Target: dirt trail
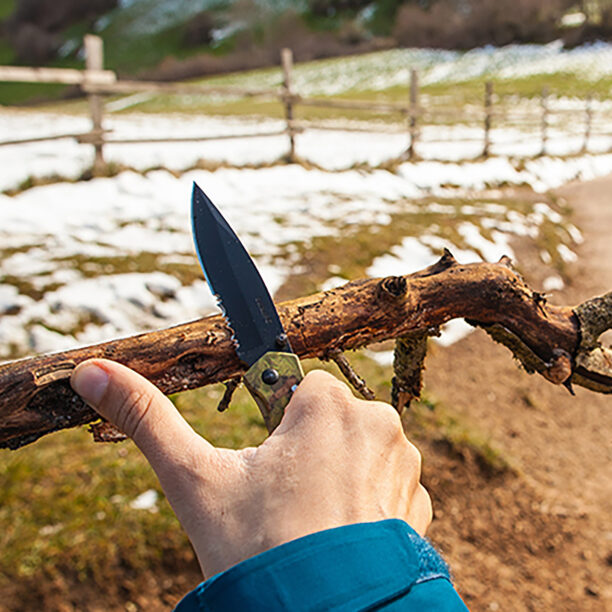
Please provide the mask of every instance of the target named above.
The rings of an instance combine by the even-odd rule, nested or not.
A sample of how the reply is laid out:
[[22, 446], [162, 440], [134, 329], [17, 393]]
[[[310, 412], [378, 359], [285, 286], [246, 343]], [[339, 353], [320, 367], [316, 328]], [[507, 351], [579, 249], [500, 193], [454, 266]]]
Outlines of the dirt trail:
[[[437, 349], [428, 359], [425, 381], [430, 393], [474, 423], [516, 464], [521, 474], [516, 482], [491, 485], [485, 495], [508, 494], [498, 506], [500, 511], [484, 518], [488, 523], [478, 533], [472, 529], [462, 542], [453, 542], [451, 525], [445, 525], [446, 512], [431, 534], [446, 550], [460, 590], [474, 609], [553, 610], [612, 610], [612, 398], [577, 389], [575, 399], [564, 389], [518, 370], [506, 349], [492, 342], [479, 331], [446, 350]], [[555, 193], [574, 209], [576, 225], [583, 231], [584, 243], [577, 248], [579, 261], [571, 266], [569, 286], [551, 297], [551, 302], [570, 305], [612, 290], [612, 176], [585, 183], [568, 185]], [[477, 522], [489, 509], [474, 497], [474, 509], [466, 505], [461, 518]], [[521, 266], [532, 288], [541, 288], [536, 266]], [[486, 538], [496, 537], [502, 549], [486, 556]], [[547, 545], [540, 550], [538, 546], [545, 539]]]

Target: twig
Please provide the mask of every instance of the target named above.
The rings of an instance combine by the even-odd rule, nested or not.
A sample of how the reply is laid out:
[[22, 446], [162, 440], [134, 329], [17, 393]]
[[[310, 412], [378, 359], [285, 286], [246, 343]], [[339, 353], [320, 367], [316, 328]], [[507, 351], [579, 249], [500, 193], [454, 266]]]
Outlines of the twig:
[[351, 386], [367, 400], [372, 400], [376, 399], [373, 391], [368, 387], [366, 383], [354, 370], [340, 349], [332, 349], [326, 357], [334, 361]]
[[217, 407], [218, 412], [223, 412], [228, 409], [229, 406], [234, 393], [238, 387], [241, 381], [241, 377], [237, 378], [231, 379], [223, 383], [225, 387], [224, 394]]

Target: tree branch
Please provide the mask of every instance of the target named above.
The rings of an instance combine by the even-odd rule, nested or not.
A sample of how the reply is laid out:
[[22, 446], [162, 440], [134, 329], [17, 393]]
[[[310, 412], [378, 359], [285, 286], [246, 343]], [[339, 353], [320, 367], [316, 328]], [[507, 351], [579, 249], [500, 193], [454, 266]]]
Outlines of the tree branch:
[[[585, 303], [575, 309], [549, 305], [541, 294], [532, 291], [504, 260], [496, 264], [484, 263], [461, 265], [447, 252], [437, 263], [422, 271], [407, 276], [357, 280], [334, 290], [279, 304], [279, 314], [294, 349], [300, 358], [319, 357], [393, 338], [405, 337], [418, 331], [428, 332], [454, 318], [463, 317], [484, 328], [496, 340], [508, 346], [529, 372], [536, 371], [554, 383], [577, 384], [604, 393], [612, 393], [612, 351], [598, 347], [593, 338], [610, 325], [612, 294]], [[73, 393], [68, 382], [71, 372], [79, 362], [94, 357], [116, 360], [140, 372], [167, 394], [227, 380], [241, 375], [245, 368], [236, 355], [230, 332], [221, 316], [214, 316], [166, 329], [88, 347], [6, 363], [0, 366], [0, 447], [18, 448], [52, 431], [95, 421], [99, 417]], [[593, 308], [598, 313], [587, 342], [583, 345], [582, 329], [586, 329], [594, 317]]]
[[335, 349], [323, 358], [334, 361], [351, 386], [367, 400], [375, 400], [376, 398], [374, 392], [369, 388], [364, 380], [357, 374], [348, 361], [341, 350]]

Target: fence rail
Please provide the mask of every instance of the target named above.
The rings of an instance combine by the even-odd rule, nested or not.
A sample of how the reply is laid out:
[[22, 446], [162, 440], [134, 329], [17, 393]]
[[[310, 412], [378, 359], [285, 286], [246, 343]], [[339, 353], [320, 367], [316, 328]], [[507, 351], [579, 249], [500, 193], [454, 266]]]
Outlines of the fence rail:
[[[400, 159], [418, 159], [418, 149], [421, 144], [447, 142], [482, 142], [481, 156], [488, 157], [496, 145], [492, 136], [495, 129], [508, 128], [539, 133], [539, 155], [547, 154], [551, 140], [558, 138], [558, 122], [574, 119], [569, 127], [564, 127], [563, 137], [583, 137], [577, 153], [587, 152], [594, 136], [612, 136], [612, 118], [606, 122], [601, 113], [595, 111], [592, 96], [586, 96], [580, 109], [552, 109], [547, 89], [542, 90], [539, 103], [527, 108], [513, 108], [514, 101], [505, 104], [496, 96], [492, 81], [485, 82], [481, 108], [471, 103], [460, 110], [447, 104], [435, 106], [428, 97], [422, 104], [419, 89], [419, 76], [416, 70], [411, 70], [406, 103], [323, 98], [302, 96], [293, 87], [293, 61], [291, 49], [283, 49], [281, 53], [282, 85], [274, 89], [254, 89], [229, 86], [223, 87], [177, 82], [155, 82], [119, 80], [114, 72], [103, 68], [103, 43], [101, 38], [87, 34], [84, 39], [85, 55], [85, 69], [36, 68], [9, 66], [0, 66], [0, 81], [75, 84], [88, 96], [92, 128], [89, 132], [64, 134], [0, 141], [0, 146], [15, 145], [68, 138], [94, 147], [94, 173], [103, 172], [105, 165], [104, 146], [108, 144], [169, 143], [237, 139], [286, 135], [289, 141], [288, 160], [296, 161], [296, 135], [311, 129], [352, 132], [398, 133], [397, 118], [403, 122], [407, 145]], [[203, 135], [176, 137], [113, 138], [112, 131], [103, 129], [104, 108], [103, 101], [104, 96], [140, 93], [230, 97], [270, 100], [279, 103], [283, 110], [286, 127], [281, 130], [237, 134]], [[356, 110], [379, 116], [396, 117], [396, 123], [371, 122], [367, 124], [353, 122], [347, 125], [334, 125], [296, 119], [296, 107], [325, 108], [338, 111]], [[450, 140], [423, 136], [424, 128], [449, 125], [481, 129], [481, 136], [455, 135]], [[504, 147], [512, 143], [504, 138]]]

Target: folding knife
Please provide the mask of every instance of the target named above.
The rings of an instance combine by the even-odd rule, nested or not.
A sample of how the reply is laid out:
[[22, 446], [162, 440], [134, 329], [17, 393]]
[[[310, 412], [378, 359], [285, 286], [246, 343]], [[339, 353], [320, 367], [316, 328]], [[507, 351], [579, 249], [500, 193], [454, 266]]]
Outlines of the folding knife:
[[303, 378], [303, 373], [298, 357], [292, 350], [271, 297], [253, 261], [235, 233], [219, 211], [194, 181], [192, 196], [192, 228], [197, 254], [207, 282], [216, 297], [230, 327], [233, 331], [237, 355], [249, 368], [242, 379], [255, 400], [263, 416], [267, 429], [271, 433], [281, 421], [285, 408], [297, 386]]

